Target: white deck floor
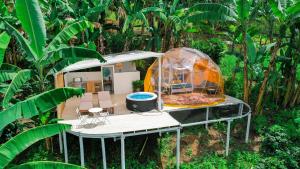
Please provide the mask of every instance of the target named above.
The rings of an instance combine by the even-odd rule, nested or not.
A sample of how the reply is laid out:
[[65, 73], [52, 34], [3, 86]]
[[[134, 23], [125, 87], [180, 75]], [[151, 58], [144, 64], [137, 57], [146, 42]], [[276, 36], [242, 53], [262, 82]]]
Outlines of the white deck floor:
[[105, 125], [98, 125], [94, 127], [90, 128], [86, 127], [86, 128], [79, 125], [80, 124], [79, 120], [65, 120], [59, 122], [61, 123], [70, 124], [74, 127], [70, 130], [78, 135], [103, 135], [123, 133], [133, 132], [140, 131], [145, 131], [163, 128], [174, 127], [178, 126], [181, 124], [177, 121], [166, 112], [148, 112], [146, 113], [138, 113], [122, 115], [114, 116], [109, 116]]

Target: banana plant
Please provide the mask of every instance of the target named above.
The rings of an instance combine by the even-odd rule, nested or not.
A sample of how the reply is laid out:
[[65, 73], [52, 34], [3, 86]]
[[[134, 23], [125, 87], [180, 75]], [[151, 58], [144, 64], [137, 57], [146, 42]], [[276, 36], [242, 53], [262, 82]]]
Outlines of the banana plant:
[[236, 13], [230, 8], [224, 5], [216, 3], [197, 3], [190, 7], [186, 7], [180, 4], [178, 0], [174, 0], [169, 3], [161, 0], [159, 2], [159, 8], [163, 11], [161, 12], [157, 13], [163, 26], [161, 28], [161, 35], [163, 39], [163, 52], [169, 49], [173, 37], [176, 39], [175, 46], [179, 46], [179, 42], [182, 37], [182, 33], [192, 24], [196, 25], [202, 21], [233, 21], [236, 15]]
[[275, 16], [277, 21], [279, 25], [279, 30], [278, 35], [279, 35], [276, 40], [274, 47], [270, 50], [270, 60], [266, 70], [265, 71], [263, 80], [259, 90], [259, 92], [255, 107], [255, 112], [258, 113], [262, 113], [263, 105], [263, 100], [265, 92], [267, 88], [269, 77], [276, 64], [275, 63], [278, 56], [278, 52], [282, 46], [284, 42], [283, 41], [286, 36], [286, 33], [288, 29], [293, 29], [296, 24], [298, 23], [297, 20], [299, 20], [300, 12], [300, 2], [296, 1], [289, 1], [289, 3], [284, 2], [286, 1], [278, 0], [270, 0], [270, 4], [273, 15]]
[[[33, 144], [41, 140], [55, 135], [68, 130], [72, 127], [70, 125], [62, 124], [49, 124], [47, 125], [41, 126], [30, 129], [19, 134], [14, 137], [0, 146], [0, 169], [4, 168], [18, 155]], [[21, 169], [36, 168], [45, 169], [54, 168], [77, 169], [81, 169], [84, 167], [77, 166], [75, 165], [58, 162], [44, 161], [33, 161], [35, 162], [30, 162], [22, 164], [17, 166], [11, 167], [13, 169]]]
[[17, 40], [21, 48], [24, 52], [24, 56], [27, 61], [31, 62], [35, 69], [30, 70], [28, 69], [19, 71], [13, 76], [12, 80], [4, 94], [4, 98], [2, 101], [2, 106], [5, 110], [10, 107], [9, 102], [17, 91], [22, 85], [30, 80], [37, 81], [40, 92], [46, 91], [46, 88], [49, 75], [53, 75], [67, 66], [81, 60], [88, 58], [97, 58], [101, 61], [105, 61], [100, 54], [93, 50], [81, 47], [69, 46], [67, 45], [68, 41], [72, 39], [77, 34], [87, 29], [93, 29], [93, 24], [84, 20], [77, 21], [67, 26], [61, 31], [48, 43], [47, 38], [45, 24], [38, 0], [17, 0], [15, 4], [16, 14], [21, 23], [24, 32], [28, 35], [28, 40], [16, 29], [2, 18], [0, 20], [4, 25], [6, 32]]
[[148, 28], [149, 26], [148, 20], [147, 19], [146, 14], [152, 12], [160, 12], [161, 10], [160, 8], [156, 7], [149, 7], [143, 8], [143, 1], [140, 1], [136, 0], [133, 2], [129, 0], [124, 0], [122, 1], [123, 9], [122, 7], [123, 11], [119, 13], [121, 13], [125, 19], [122, 29], [122, 31], [123, 33], [127, 31], [128, 29], [132, 29], [134, 25], [134, 22], [139, 21], [143, 22], [142, 23], [142, 26]]
[[5, 67], [5, 64], [4, 66], [2, 65], [3, 63], [4, 58], [6, 49], [7, 48], [10, 41], [10, 37], [6, 32], [2, 32], [0, 35], [0, 84], [1, 84], [6, 81], [10, 80], [14, 77], [15, 73], [14, 71], [4, 71], [2, 67]]

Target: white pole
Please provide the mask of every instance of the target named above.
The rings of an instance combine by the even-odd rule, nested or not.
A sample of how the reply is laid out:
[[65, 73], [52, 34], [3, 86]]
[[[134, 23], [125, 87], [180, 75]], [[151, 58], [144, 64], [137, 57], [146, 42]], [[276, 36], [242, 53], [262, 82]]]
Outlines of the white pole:
[[64, 153], [63, 152], [63, 149], [62, 136], [60, 132], [59, 134], [59, 138], [58, 136], [59, 142], [60, 154]]
[[125, 169], [125, 137], [123, 134], [121, 137], [121, 168], [124, 169]]
[[176, 154], [176, 168], [179, 169], [180, 167], [180, 128], [178, 128], [177, 131], [177, 139]]
[[227, 157], [229, 153], [229, 149], [230, 137], [230, 130], [231, 120], [226, 121], [228, 122], [227, 128], [227, 132], [226, 145], [226, 150], [225, 151]]
[[[207, 122], [209, 118], [209, 114], [210, 110], [208, 106], [206, 109], [206, 122]], [[208, 123], [205, 124], [206, 129], [208, 129]]]
[[84, 167], [84, 153], [83, 140], [82, 136], [79, 136], [79, 140], [80, 150], [80, 154], [81, 166]]
[[239, 116], [241, 116], [243, 112], [243, 105], [245, 104], [241, 103], [239, 105]]
[[246, 132], [245, 142], [248, 143], [249, 139], [250, 126], [251, 118], [251, 113], [249, 113], [248, 118]]
[[106, 158], [105, 142], [104, 138], [101, 138], [102, 153], [103, 165], [103, 169], [107, 169]]
[[161, 95], [161, 78], [162, 74], [161, 65], [161, 55], [158, 59], [159, 69], [158, 75], [159, 73], [158, 77], [159, 75], [158, 84], [158, 108], [160, 112], [162, 108]]
[[68, 158], [67, 145], [67, 141], [66, 134], [67, 133], [63, 132], [63, 136], [64, 150], [65, 163], [68, 163]]

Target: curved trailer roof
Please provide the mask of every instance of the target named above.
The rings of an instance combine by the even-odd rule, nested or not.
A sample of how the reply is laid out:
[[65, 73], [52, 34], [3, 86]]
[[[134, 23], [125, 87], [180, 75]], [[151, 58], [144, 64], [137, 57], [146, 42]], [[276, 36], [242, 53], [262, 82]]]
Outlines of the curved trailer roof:
[[106, 61], [101, 63], [98, 59], [88, 59], [74, 63], [75, 64], [70, 65], [62, 70], [61, 72], [67, 72], [85, 69], [90, 68], [97, 67], [105, 65], [109, 65], [119, 63], [131, 61], [140, 60], [150, 58], [155, 58], [159, 57], [163, 55], [162, 53], [158, 53], [149, 51], [141, 51], [135, 50], [137, 51], [131, 51], [123, 53], [120, 53], [105, 55], [104, 58]]

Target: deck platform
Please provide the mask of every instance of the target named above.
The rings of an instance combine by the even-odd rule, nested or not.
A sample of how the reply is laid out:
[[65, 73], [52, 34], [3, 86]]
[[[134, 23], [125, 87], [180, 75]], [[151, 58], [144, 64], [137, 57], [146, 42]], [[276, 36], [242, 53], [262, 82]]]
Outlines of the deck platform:
[[108, 116], [107, 119], [106, 124], [102, 125], [98, 125], [94, 127], [90, 128], [86, 128], [81, 126], [79, 120], [68, 120], [60, 121], [60, 123], [69, 124], [73, 126], [70, 132], [71, 132], [78, 136], [87, 137], [91, 138], [92, 137], [101, 137], [99, 136], [105, 137], [120, 136], [125, 133], [127, 134], [153, 130], [160, 129], [176, 127], [180, 126], [180, 123], [167, 113], [166, 112], [162, 112], [154, 111], [156, 112], [136, 113], [113, 116]]
[[[105, 139], [108, 138], [119, 138], [121, 141], [121, 168], [125, 169], [125, 138], [138, 135], [145, 135], [153, 133], [176, 132], [176, 159], [177, 169], [179, 169], [180, 161], [180, 132], [181, 128], [199, 125], [203, 125], [207, 128], [208, 124], [222, 121], [227, 122], [227, 133], [225, 151], [225, 155], [227, 156], [229, 152], [230, 128], [233, 120], [243, 118], [247, 118], [245, 142], [248, 142], [251, 116], [251, 110], [249, 105], [238, 99], [226, 95], [225, 101], [219, 104], [198, 108], [164, 107], [163, 111], [154, 110], [150, 112], [140, 113], [132, 112], [126, 109], [125, 99], [126, 95], [112, 95], [112, 101], [114, 105], [115, 113], [107, 117], [107, 121], [105, 125], [96, 125], [93, 127], [85, 127], [81, 126], [79, 121], [75, 112], [76, 107], [79, 105], [79, 98], [74, 97], [68, 100], [62, 115], [63, 120], [58, 122], [60, 123], [72, 125], [72, 129], [68, 133], [75, 135], [79, 137], [80, 153], [81, 165], [84, 166], [84, 151], [83, 138], [99, 138], [101, 142], [103, 161], [103, 168], [107, 169], [106, 162]], [[230, 110], [231, 114], [222, 117], [214, 116], [213, 115], [212, 109], [217, 108], [232, 107], [236, 106], [235, 110]], [[65, 162], [68, 162], [67, 138], [66, 133], [62, 133], [63, 139], [60, 137], [61, 153], [62, 151], [62, 143], [64, 148]], [[99, 106], [97, 101], [93, 100], [93, 106]]]

